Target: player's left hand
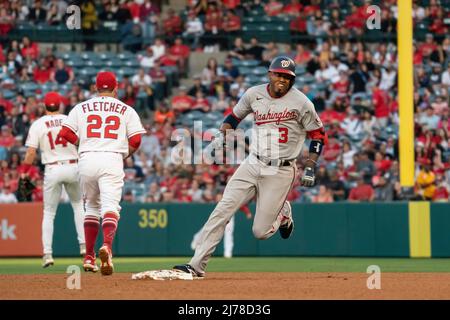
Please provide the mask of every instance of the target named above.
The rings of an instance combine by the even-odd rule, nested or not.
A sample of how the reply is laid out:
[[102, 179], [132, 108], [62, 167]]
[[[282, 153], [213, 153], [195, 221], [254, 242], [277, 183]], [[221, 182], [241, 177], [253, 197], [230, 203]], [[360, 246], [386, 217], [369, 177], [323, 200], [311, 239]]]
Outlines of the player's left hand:
[[304, 170], [301, 180], [301, 184], [306, 187], [310, 187], [314, 186], [315, 182], [315, 176], [314, 169], [310, 167], [306, 167]]

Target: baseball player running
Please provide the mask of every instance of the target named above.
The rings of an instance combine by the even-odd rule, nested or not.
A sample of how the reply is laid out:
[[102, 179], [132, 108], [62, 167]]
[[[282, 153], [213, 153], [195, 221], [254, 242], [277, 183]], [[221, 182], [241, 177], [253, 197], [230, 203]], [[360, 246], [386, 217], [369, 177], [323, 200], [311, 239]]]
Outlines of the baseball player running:
[[283, 240], [289, 238], [294, 227], [290, 203], [285, 200], [296, 178], [296, 167], [295, 160], [300, 153], [306, 137], [310, 138], [309, 154], [301, 180], [303, 186], [312, 187], [315, 182], [315, 167], [327, 138], [325, 131], [311, 101], [301, 92], [293, 87], [295, 79], [295, 62], [287, 56], [280, 56], [273, 59], [268, 71], [269, 83], [249, 88], [233, 109], [233, 113], [226, 117], [220, 129], [219, 143], [223, 145], [228, 130], [234, 130], [242, 119], [252, 112], [254, 116], [254, 132], [249, 155], [238, 168], [225, 188], [222, 200], [218, 203], [202, 230], [194, 255], [188, 264], [173, 266], [175, 270], [192, 274], [195, 279], [204, 277], [208, 261], [223, 236], [225, 227], [238, 208], [256, 195], [256, 210], [252, 230], [255, 237], [259, 239], [269, 239], [278, 229]]
[[80, 255], [86, 254], [83, 226], [84, 212], [79, 184], [78, 167], [78, 154], [75, 146], [69, 144], [57, 136], [63, 123], [67, 116], [59, 113], [61, 98], [59, 94], [55, 92], [50, 92], [45, 95], [44, 100], [46, 111], [46, 115], [37, 120], [31, 125], [26, 142], [27, 150], [23, 163], [26, 165], [32, 165], [36, 156], [37, 149], [40, 148], [42, 162], [45, 166], [44, 183], [44, 212], [42, 226], [43, 258], [43, 267], [45, 268], [54, 264], [54, 260], [52, 256], [52, 247], [54, 223], [57, 207], [61, 197], [62, 187], [64, 186], [72, 205], [76, 229], [80, 246]]
[[60, 136], [73, 144], [78, 145], [80, 178], [81, 187], [85, 201], [86, 213], [84, 224], [86, 243], [86, 255], [83, 262], [84, 271], [98, 272], [94, 248], [100, 225], [101, 217], [104, 243], [99, 250], [99, 257], [101, 261], [100, 271], [102, 275], [109, 275], [113, 274], [112, 246], [117, 228], [121, 208], [119, 204], [121, 199], [124, 180], [123, 159], [132, 155], [139, 148], [141, 141], [141, 134], [145, 133], [139, 117], [134, 109], [117, 99], [117, 81], [115, 75], [111, 72], [98, 72], [96, 79], [96, 85], [98, 96], [78, 104], [72, 109], [63, 125]]

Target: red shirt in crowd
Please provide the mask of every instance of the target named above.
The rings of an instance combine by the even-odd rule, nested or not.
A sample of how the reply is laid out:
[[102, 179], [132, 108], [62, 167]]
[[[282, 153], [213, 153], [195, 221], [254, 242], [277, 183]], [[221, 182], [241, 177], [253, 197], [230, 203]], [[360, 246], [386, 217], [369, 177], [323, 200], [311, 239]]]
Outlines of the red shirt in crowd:
[[51, 69], [47, 68], [43, 69], [40, 67], [36, 67], [33, 71], [33, 77], [36, 82], [43, 84], [49, 81], [50, 81]]
[[374, 195], [374, 191], [372, 187], [370, 185], [366, 184], [362, 184], [355, 187], [350, 191], [349, 200], [360, 201], [368, 201], [372, 200]]
[[289, 3], [282, 10], [284, 14], [293, 15], [298, 15], [300, 12], [302, 8], [302, 5], [299, 3]]
[[182, 112], [190, 109], [194, 103], [193, 98], [187, 95], [183, 95], [185, 96], [176, 96], [172, 98], [172, 106], [173, 110], [180, 111]]
[[307, 22], [301, 15], [295, 18], [296, 19], [291, 20], [290, 25], [290, 30], [293, 31], [302, 33], [306, 33], [307, 29]]
[[39, 56], [39, 48], [37, 44], [38, 43], [32, 42], [30, 45], [30, 46], [22, 48], [21, 53], [22, 57], [27, 57], [28, 55], [32, 57], [33, 60], [36, 60]]
[[178, 44], [180, 45], [174, 44], [169, 50], [170, 54], [177, 57], [184, 58], [188, 58], [190, 53], [190, 48], [187, 46], [183, 44]]
[[384, 118], [388, 117], [390, 113], [389, 106], [389, 97], [385, 91], [380, 89], [374, 89], [372, 98], [374, 106], [374, 113], [376, 118]]
[[267, 15], [270, 16], [276, 16], [280, 14], [282, 12], [283, 8], [283, 3], [275, 1], [271, 1], [264, 6], [264, 9]]
[[240, 5], [241, 1], [239, 0], [223, 0], [222, 3], [226, 8], [230, 9], [234, 9], [238, 6]]

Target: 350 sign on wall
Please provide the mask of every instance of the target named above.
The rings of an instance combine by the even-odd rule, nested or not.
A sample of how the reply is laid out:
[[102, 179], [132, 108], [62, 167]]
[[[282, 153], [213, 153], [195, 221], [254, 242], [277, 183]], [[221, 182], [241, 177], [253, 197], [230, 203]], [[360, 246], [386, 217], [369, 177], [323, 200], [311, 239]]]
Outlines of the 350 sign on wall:
[[138, 215], [139, 213], [140, 219], [138, 223], [138, 224], [140, 228], [149, 228], [154, 229], [159, 228], [163, 229], [167, 227], [168, 221], [168, 214], [166, 210], [164, 209], [148, 209], [150, 210], [144, 209], [140, 209]]

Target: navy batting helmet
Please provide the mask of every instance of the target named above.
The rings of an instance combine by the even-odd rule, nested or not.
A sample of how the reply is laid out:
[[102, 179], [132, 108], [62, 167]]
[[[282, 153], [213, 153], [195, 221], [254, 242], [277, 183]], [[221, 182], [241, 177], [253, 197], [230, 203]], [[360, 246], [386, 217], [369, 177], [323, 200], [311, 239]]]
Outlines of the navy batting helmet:
[[278, 56], [273, 59], [269, 67], [269, 71], [271, 72], [282, 73], [288, 74], [294, 77], [296, 76], [295, 73], [295, 62], [290, 58], [286, 56]]

